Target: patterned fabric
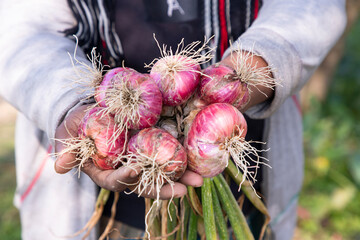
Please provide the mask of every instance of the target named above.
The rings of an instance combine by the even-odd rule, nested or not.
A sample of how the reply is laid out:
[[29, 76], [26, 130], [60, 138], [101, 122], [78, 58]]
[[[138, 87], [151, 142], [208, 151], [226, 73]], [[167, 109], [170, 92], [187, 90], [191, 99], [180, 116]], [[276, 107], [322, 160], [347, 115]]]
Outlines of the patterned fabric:
[[[123, 51], [121, 41], [115, 31], [114, 10], [115, 0], [68, 0], [68, 3], [78, 23], [74, 28], [69, 29], [64, 33], [72, 39], [75, 34], [79, 40], [79, 44], [86, 52], [90, 52], [93, 47], [98, 47], [109, 65], [113, 67], [121, 64], [123, 57]], [[213, 37], [210, 43], [210, 47], [216, 47], [215, 57], [213, 58], [212, 63], [218, 62], [224, 52], [228, 47], [230, 42], [239, 37], [251, 24], [256, 18], [259, 10], [262, 4], [262, 0], [202, 0], [198, 2], [203, 19], [203, 25], [204, 35], [208, 38]], [[177, 0], [167, 0], [169, 10], [175, 6], [180, 6]]]
[[79, 44], [85, 51], [89, 53], [93, 47], [98, 47], [101, 51], [102, 55], [109, 65], [113, 66], [120, 62], [121, 62], [121, 56], [123, 52], [120, 40], [115, 32], [114, 15], [113, 13], [115, 1], [113, 0], [68, 0], [68, 3], [77, 21], [77, 25], [73, 28], [66, 30], [65, 34], [72, 39], [75, 34], [79, 40]]

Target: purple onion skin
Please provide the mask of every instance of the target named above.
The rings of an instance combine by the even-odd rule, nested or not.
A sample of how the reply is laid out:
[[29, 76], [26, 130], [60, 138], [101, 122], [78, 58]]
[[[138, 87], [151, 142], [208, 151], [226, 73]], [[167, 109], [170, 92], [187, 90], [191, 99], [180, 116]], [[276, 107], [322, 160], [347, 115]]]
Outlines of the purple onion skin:
[[108, 142], [111, 138], [116, 127], [113, 117], [108, 114], [99, 113], [104, 109], [100, 107], [95, 107], [88, 112], [83, 118], [79, 125], [78, 134], [81, 139], [88, 138], [93, 139], [96, 149], [96, 153], [91, 157], [95, 165], [102, 170], [113, 169], [117, 168], [119, 165], [118, 161], [116, 161], [118, 156], [123, 153], [124, 148], [126, 147], [125, 144], [126, 137], [125, 132], [122, 132], [117, 139], [113, 142]]
[[245, 119], [238, 109], [231, 105], [226, 103], [215, 103], [210, 105], [209, 105], [198, 112], [190, 127], [184, 142], [184, 145], [188, 155], [188, 168], [206, 178], [214, 177], [224, 171], [227, 165], [230, 155], [225, 148], [224, 145], [226, 138], [231, 138], [235, 134], [239, 134], [238, 127], [242, 130], [241, 136], [245, 137], [247, 130], [247, 125]]
[[114, 68], [107, 72], [104, 76], [102, 81], [96, 90], [95, 99], [97, 103], [98, 103], [100, 107], [107, 107], [105, 102], [106, 94], [106, 90], [113, 85], [114, 81], [114, 76], [117, 75], [120, 77], [124, 77], [131, 74], [136, 73], [136, 70], [130, 68], [118, 67], [119, 68]]
[[196, 89], [199, 83], [201, 74], [200, 73], [201, 69], [199, 64], [190, 64], [185, 62], [183, 66], [183, 70], [167, 74], [166, 73], [165, 69], [167, 65], [166, 61], [170, 58], [176, 58], [176, 61], [186, 61], [184, 56], [178, 56], [168, 56], [161, 59], [157, 61], [154, 65], [151, 70], [150, 75], [154, 80], [158, 86], [162, 94], [163, 98], [164, 105], [171, 106], [176, 106], [180, 105], [184, 103], [189, 99]]
[[141, 96], [142, 100], [147, 104], [140, 104], [139, 108], [139, 112], [141, 116], [138, 122], [129, 122], [130, 124], [129, 128], [134, 129], [141, 129], [150, 127], [156, 124], [160, 117], [162, 110], [163, 100], [162, 95], [159, 89], [149, 74], [141, 74], [141, 77], [138, 78], [136, 77], [130, 79], [131, 85], [135, 88], [140, 89], [142, 93]]
[[172, 181], [176, 181], [182, 176], [186, 169], [187, 165], [187, 156], [186, 152], [184, 148], [179, 141], [166, 131], [161, 129], [155, 128], [146, 128], [140, 131], [129, 140], [127, 151], [131, 153], [137, 154], [139, 152], [151, 158], [156, 157], [155, 161], [160, 165], [166, 164], [169, 160], [174, 162], [166, 166], [163, 170], [168, 173], [173, 172], [169, 176]]
[[[141, 129], [153, 126], [159, 120], [162, 108], [162, 101], [163, 103], [162, 95], [158, 87], [152, 78], [147, 74], [142, 74], [133, 69], [129, 68], [124, 68], [115, 68], [110, 71], [105, 75], [103, 80], [101, 84], [98, 89], [98, 94], [96, 94], [95, 99], [100, 106], [104, 107], [108, 107], [106, 103], [106, 90], [110, 88], [119, 81], [126, 81], [129, 87], [133, 89], [141, 92], [142, 103], [138, 105], [139, 109], [138, 112], [139, 114], [138, 119], [132, 119], [129, 121], [127, 121], [127, 127], [131, 129]], [[117, 107], [121, 109], [122, 105]]]
[[200, 98], [208, 104], [217, 103], [228, 103], [234, 105], [236, 108], [241, 109], [248, 103], [249, 99], [249, 93], [248, 88], [246, 83], [242, 82], [236, 78], [236, 74], [233, 69], [225, 65], [221, 64], [214, 64], [203, 70], [203, 74], [200, 81], [198, 93]]

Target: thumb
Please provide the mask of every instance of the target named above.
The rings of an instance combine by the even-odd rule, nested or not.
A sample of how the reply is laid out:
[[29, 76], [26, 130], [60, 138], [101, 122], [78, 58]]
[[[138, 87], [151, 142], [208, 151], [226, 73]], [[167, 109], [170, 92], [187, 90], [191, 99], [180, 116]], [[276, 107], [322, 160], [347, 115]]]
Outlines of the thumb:
[[74, 167], [79, 164], [77, 160], [76, 159], [76, 152], [77, 148], [75, 140], [76, 138], [71, 136], [71, 135], [66, 128], [64, 123], [60, 125], [56, 131], [55, 138], [55, 154], [57, 157], [57, 159], [54, 167], [56, 172], [62, 174], [66, 173], [72, 169]]
[[61, 174], [65, 173], [69, 171], [74, 167], [79, 166], [80, 162], [76, 157], [81, 145], [81, 141], [79, 141], [78, 136], [78, 128], [81, 121], [88, 107], [87, 105], [83, 105], [73, 110], [69, 115], [59, 126], [56, 130], [55, 135], [55, 154], [57, 157], [54, 168], [56, 172]]

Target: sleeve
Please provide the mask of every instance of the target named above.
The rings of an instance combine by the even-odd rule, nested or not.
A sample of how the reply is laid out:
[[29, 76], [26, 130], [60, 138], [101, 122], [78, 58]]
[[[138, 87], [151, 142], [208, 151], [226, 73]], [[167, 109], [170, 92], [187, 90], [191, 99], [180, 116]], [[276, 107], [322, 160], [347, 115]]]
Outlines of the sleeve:
[[[79, 93], [74, 82], [75, 71], [68, 53], [73, 54], [75, 49], [75, 42], [65, 37], [63, 31], [74, 26], [76, 22], [66, 0], [2, 0], [0, 4], [0, 30], [1, 34], [0, 43], [0, 95], [22, 113], [39, 128], [47, 133], [49, 139], [53, 139], [55, 131], [67, 112], [84, 98], [87, 92]], [[83, 52], [78, 49], [76, 58], [83, 63], [90, 64]]]
[[229, 49], [225, 52], [224, 57], [230, 54], [231, 51], [239, 48], [247, 51], [251, 51], [260, 56], [266, 61], [273, 70], [273, 75], [276, 82], [281, 84], [275, 87], [275, 94], [273, 100], [259, 104], [249, 109], [246, 113], [253, 118], [266, 118], [275, 112], [288, 97], [298, 92], [316, 69], [344, 31], [346, 23], [345, 0], [304, 0], [300, 1], [278, 0], [264, 0], [262, 8], [260, 9], [258, 17], [247, 31], [236, 40]]

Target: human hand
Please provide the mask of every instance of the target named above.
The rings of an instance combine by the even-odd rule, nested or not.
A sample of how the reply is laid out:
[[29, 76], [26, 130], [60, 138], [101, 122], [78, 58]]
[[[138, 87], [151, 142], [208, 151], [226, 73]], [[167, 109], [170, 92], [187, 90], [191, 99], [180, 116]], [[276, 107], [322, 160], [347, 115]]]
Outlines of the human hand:
[[[128, 187], [131, 191], [134, 187], [132, 184], [137, 182], [140, 173], [128, 167], [124, 166], [114, 170], [102, 170], [95, 166], [95, 164], [89, 159], [81, 166], [81, 170], [85, 173], [100, 187], [113, 191], [120, 192], [126, 190]], [[88, 105], [84, 105], [77, 108], [69, 114], [60, 126], [56, 129], [55, 139], [58, 139], [55, 143], [55, 153], [61, 153], [66, 147], [63, 140], [72, 138], [78, 136], [78, 128], [80, 123], [86, 112]], [[176, 181], [172, 187], [168, 183], [162, 187], [160, 193], [160, 199], [169, 199], [172, 197], [179, 197], [184, 196], [187, 192], [186, 185], [197, 187], [202, 185], [202, 177], [188, 169], [177, 183]], [[79, 165], [75, 154], [65, 152], [59, 155], [55, 163], [55, 172], [62, 174], [66, 173], [75, 167]], [[155, 193], [149, 193], [145, 191], [141, 196], [146, 197], [156, 198]]]
[[[239, 51], [234, 51], [219, 63], [226, 65], [236, 70], [236, 64], [237, 54], [241, 54], [246, 55], [246, 64], [253, 68], [258, 70], [268, 77], [268, 80], [273, 82], [268, 83], [268, 86], [262, 85], [260, 84], [255, 86], [250, 84], [248, 86], [250, 90], [250, 100], [248, 104], [241, 111], [244, 112], [251, 107], [255, 105], [265, 101], [273, 98], [274, 94], [275, 83], [267, 62], [261, 57], [253, 54], [249, 54], [249, 52]], [[268, 87], [272, 85], [272, 88]]]

